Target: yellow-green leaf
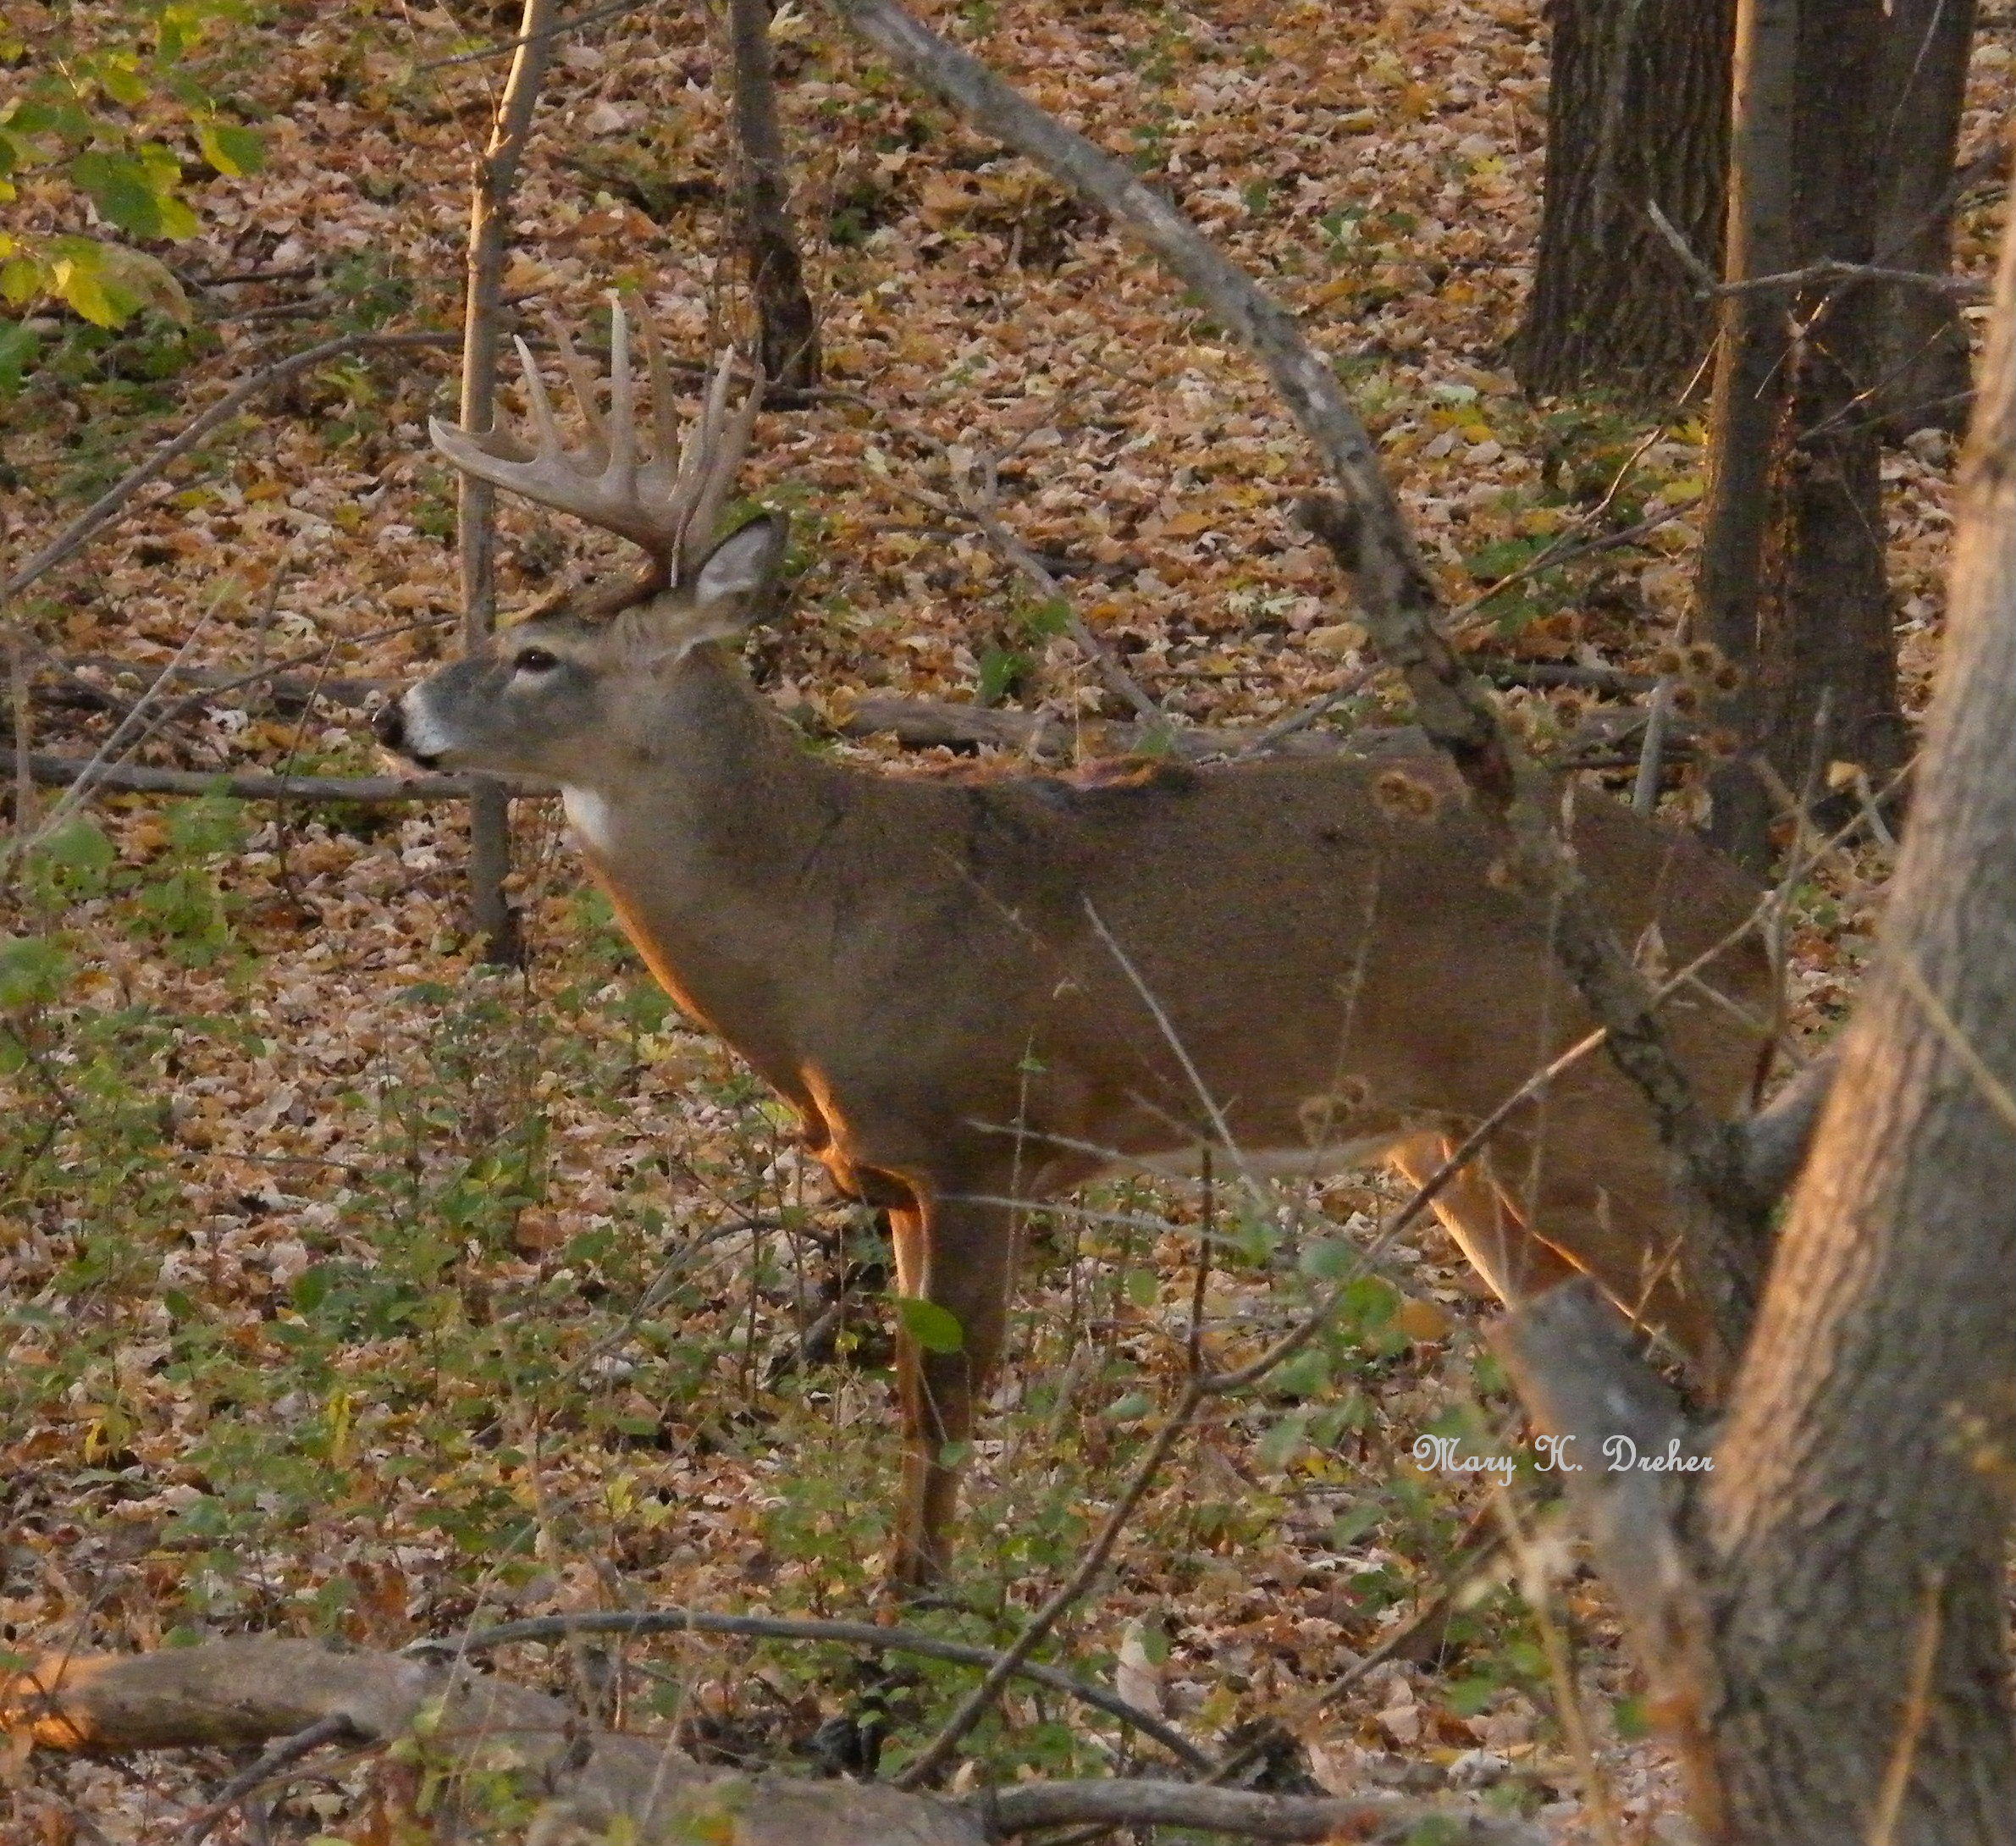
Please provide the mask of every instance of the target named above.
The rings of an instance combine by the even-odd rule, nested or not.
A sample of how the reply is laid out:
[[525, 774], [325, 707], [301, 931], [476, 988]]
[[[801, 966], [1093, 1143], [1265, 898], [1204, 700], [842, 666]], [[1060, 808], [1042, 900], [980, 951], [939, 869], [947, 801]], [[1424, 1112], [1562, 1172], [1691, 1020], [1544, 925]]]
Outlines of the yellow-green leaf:
[[130, 316], [133, 307], [119, 301], [115, 290], [108, 285], [101, 264], [75, 257], [60, 257], [52, 264], [52, 279], [55, 293], [81, 318], [98, 326], [116, 329]]
[[225, 177], [238, 178], [257, 171], [263, 163], [264, 149], [257, 131], [242, 126], [222, 122], [200, 124], [197, 130], [198, 144], [205, 161]]

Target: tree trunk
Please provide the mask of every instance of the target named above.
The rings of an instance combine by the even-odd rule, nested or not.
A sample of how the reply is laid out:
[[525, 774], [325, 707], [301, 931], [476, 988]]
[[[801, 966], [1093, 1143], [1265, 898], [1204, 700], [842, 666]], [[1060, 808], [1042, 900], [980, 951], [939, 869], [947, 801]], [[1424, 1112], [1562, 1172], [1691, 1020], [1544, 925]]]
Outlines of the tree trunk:
[[[518, 43], [473, 186], [467, 271], [460, 422], [465, 430], [487, 433], [494, 423], [500, 296], [508, 206], [527, 141], [539, 91], [554, 49], [552, 26], [557, 0], [524, 0]], [[516, 925], [504, 888], [509, 869], [509, 797], [501, 782], [476, 776], [470, 797], [472, 920], [487, 961], [514, 964], [521, 953]], [[465, 648], [473, 653], [486, 644], [494, 623], [495, 600], [494, 489], [464, 473], [459, 476], [457, 533]]]
[[[1845, 758], [1863, 765], [1880, 784], [1903, 762], [1908, 740], [1897, 696], [1895, 647], [1886, 577], [1876, 428], [1861, 395], [1875, 378], [1878, 296], [1867, 285], [1832, 282], [1796, 290], [1743, 289], [1722, 297], [1721, 351], [1711, 418], [1711, 484], [1698, 592], [1698, 626], [1744, 677], [1715, 716], [1735, 755], [1711, 774], [1716, 842], [1754, 866], [1768, 857], [1769, 783], [1757, 760], [1797, 789], [1813, 765]], [[1732, 285], [1798, 268], [1824, 257], [1866, 263], [1873, 257], [1877, 109], [1884, 39], [1882, 0], [1744, 0], [1738, 32], [1727, 276]]]
[[2016, 237], [2005, 244], [1993, 344], [1967, 467], [1946, 658], [1883, 939], [1783, 1241], [1702, 1511], [1716, 1583], [1714, 1645], [1723, 1686], [1714, 1745], [1731, 1838], [1790, 1845], [1882, 1838], [1906, 1846], [2016, 1842], [2016, 1759], [2002, 1593], [2016, 1445], [2016, 1338], [2012, 1337], [2011, 1285], [2016, 1269]]
[[740, 230], [749, 284], [759, 316], [759, 358], [767, 379], [787, 387], [808, 390], [819, 381], [820, 361], [816, 318], [805, 284], [789, 202], [789, 177], [776, 103], [768, 34], [769, 0], [728, 0], [733, 74], [733, 113], [740, 152], [738, 198]]
[[[1879, 169], [1885, 175], [1876, 241], [1879, 262], [1927, 274], [1945, 274], [1950, 268], [1958, 138], [1976, 9], [1975, 0], [1893, 0], [1886, 51]], [[1968, 337], [1952, 298], [1928, 289], [1904, 287], [1884, 290], [1877, 356], [1885, 437], [1894, 441], [1919, 428], [1936, 427], [1956, 432], [1965, 427], [1971, 380]]]
[[1946, 653], [1879, 954], [1847, 1032], [1747, 1349], [1711, 1451], [1638, 1353], [1621, 1320], [1586, 1281], [1560, 1286], [1506, 1316], [1497, 1344], [1540, 1424], [1576, 1445], [1564, 1481], [1652, 1682], [1653, 1705], [1687, 1769], [1695, 1818], [1713, 1846], [2016, 1846], [2016, 1730], [2004, 1575], [2016, 1487], [2016, 1346], [2010, 1304], [2016, 1262], [2016, 232], [2005, 240], [1996, 317], [1963, 486]]
[[1709, 348], [1712, 310], [1651, 224], [1646, 205], [1654, 201], [1695, 250], [1708, 256], [1721, 247], [1728, 140], [1728, 94], [1735, 0], [1692, 0], [1682, 6], [1654, 0], [1554, 0], [1544, 213], [1534, 283], [1516, 347], [1516, 367], [1523, 389], [1536, 395], [1600, 387], [1644, 402], [1667, 402], [1686, 386]]

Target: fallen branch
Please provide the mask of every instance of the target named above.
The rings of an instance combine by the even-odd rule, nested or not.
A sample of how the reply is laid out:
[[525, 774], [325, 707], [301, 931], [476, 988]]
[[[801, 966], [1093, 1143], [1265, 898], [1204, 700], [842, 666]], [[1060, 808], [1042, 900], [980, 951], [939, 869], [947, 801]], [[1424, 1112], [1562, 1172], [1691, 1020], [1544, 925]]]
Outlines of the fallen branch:
[[[90, 760], [31, 754], [26, 759], [30, 779], [42, 787], [68, 787], [88, 773], [92, 788], [139, 793], [199, 796], [219, 794], [246, 800], [345, 801], [367, 804], [467, 799], [472, 785], [470, 778], [450, 776], [377, 777], [290, 776], [251, 772], [217, 772], [164, 769], [122, 763], [92, 764]], [[513, 783], [510, 791], [516, 795], [548, 793], [539, 787]]]
[[[1660, 1688], [1705, 1688], [1715, 1685], [1708, 1611], [1681, 1544], [1676, 1515], [1683, 1493], [1707, 1459], [1673, 1396], [1645, 1362], [1641, 1346], [1621, 1316], [1586, 1279], [1577, 1279], [1513, 1308], [1490, 1335], [1523, 1402], [1543, 1432], [1560, 1439], [1560, 1470], [1570, 1501], [1642, 1661]], [[1668, 1697], [1661, 1717], [1686, 1763], [1698, 1761], [1707, 1712]], [[1668, 1461], [1665, 1470], [1649, 1471], [1640, 1464], [1654, 1457]]]
[[[1407, 727], [1362, 727], [1350, 732], [1296, 735], [1323, 713], [1307, 707], [1295, 715], [1297, 725], [1249, 728], [1172, 727], [1163, 720], [1138, 724], [1062, 720], [1052, 714], [920, 699], [871, 699], [861, 700], [835, 726], [840, 735], [858, 739], [892, 735], [904, 748], [997, 748], [1058, 759], [1158, 754], [1192, 761], [1269, 754], [1328, 755], [1349, 751], [1377, 755], [1396, 750], [1419, 753], [1424, 742], [1418, 730]], [[1356, 689], [1355, 685], [1315, 703], [1324, 708]]]
[[1650, 677], [1607, 667], [1594, 667], [1572, 663], [1513, 661], [1477, 654], [1465, 655], [1465, 664], [1481, 677], [1494, 684], [1544, 688], [1576, 688], [1627, 697], [1650, 691], [1656, 682]]
[[273, 1744], [250, 1766], [227, 1782], [210, 1805], [185, 1828], [177, 1846], [202, 1846], [215, 1827], [239, 1802], [284, 1770], [329, 1744], [346, 1741], [356, 1735], [348, 1716], [339, 1712], [324, 1716], [301, 1731]]
[[324, 341], [251, 373], [111, 487], [7, 580], [0, 601], [12, 600], [56, 566], [66, 561], [119, 516], [133, 495], [261, 394], [322, 363], [356, 351], [417, 347], [454, 347], [460, 340], [454, 334], [412, 332], [393, 334], [350, 334]]
[[1253, 1838], [1294, 1842], [1362, 1843], [1362, 1846], [1406, 1846], [1409, 1842], [1432, 1840], [1444, 1846], [1528, 1846], [1541, 1836], [1525, 1822], [1478, 1813], [1436, 1810], [1387, 1797], [1339, 1798], [1295, 1796], [1162, 1782], [1117, 1780], [1107, 1782], [1025, 1784], [1000, 1791], [980, 1805], [995, 1831], [1008, 1834], [1085, 1821], [1113, 1827], [1154, 1825], [1237, 1833]]
[[[887, 1787], [703, 1770], [663, 1739], [596, 1730], [559, 1700], [433, 1658], [329, 1651], [307, 1640], [245, 1638], [138, 1655], [54, 1655], [0, 1683], [0, 1734], [62, 1752], [110, 1752], [193, 1747], [257, 1748], [287, 1740], [254, 1767], [270, 1774], [322, 1743], [351, 1736], [378, 1745], [408, 1738], [436, 1781], [474, 1771], [511, 1773], [524, 1793], [544, 1798], [523, 1831], [527, 1838], [625, 1837], [648, 1846], [705, 1838], [727, 1846], [969, 1846], [1072, 1821], [1174, 1825], [1271, 1840], [1350, 1840], [1389, 1845], [1430, 1836], [1472, 1846], [1541, 1846], [1540, 1835], [1523, 1823], [1393, 1796], [1321, 1800], [1146, 1781], [1022, 1785], [957, 1801]], [[196, 1822], [214, 1825], [216, 1802]]]
[[[474, 1657], [507, 1645], [547, 1641], [583, 1633], [633, 1635], [693, 1632], [838, 1644], [992, 1668], [1002, 1657], [999, 1652], [903, 1628], [869, 1623], [657, 1608], [652, 1611], [595, 1612], [528, 1619], [480, 1630], [455, 1643], [426, 1643], [426, 1649]], [[1200, 1773], [1211, 1774], [1218, 1766], [1175, 1728], [1112, 1693], [1049, 1666], [1025, 1661], [1014, 1669], [1016, 1674], [1108, 1714], [1152, 1738]]]

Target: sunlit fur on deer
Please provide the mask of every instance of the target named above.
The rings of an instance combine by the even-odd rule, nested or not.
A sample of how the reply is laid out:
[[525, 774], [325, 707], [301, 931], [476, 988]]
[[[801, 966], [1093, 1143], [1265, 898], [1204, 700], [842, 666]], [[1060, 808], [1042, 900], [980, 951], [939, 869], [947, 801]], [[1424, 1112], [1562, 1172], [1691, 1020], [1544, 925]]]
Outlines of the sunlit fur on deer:
[[[900, 1291], [947, 1308], [964, 1329], [956, 1353], [898, 1343], [905, 1474], [892, 1569], [912, 1583], [942, 1566], [957, 1478], [940, 1451], [969, 1437], [975, 1401], [1000, 1351], [1016, 1254], [1014, 1216], [998, 1200], [1052, 1198], [1111, 1167], [1179, 1165], [1213, 1144], [1220, 1169], [1317, 1172], [1380, 1159], [1413, 1180], [1589, 1021], [1549, 952], [1544, 915], [1491, 876], [1494, 840], [1435, 759], [1412, 761], [1399, 800], [1387, 766], [1343, 759], [1168, 769], [1079, 782], [1039, 776], [962, 782], [884, 777], [814, 756], [747, 678], [729, 643], [775, 607], [786, 544], [783, 521], [764, 517], [706, 548], [754, 417], [754, 394], [731, 417], [725, 368], [677, 464], [664, 379], [653, 377], [658, 433], [650, 456], [638, 456], [625, 317], [616, 312], [610, 414], [566, 348], [587, 439], [566, 450], [525, 355], [537, 447], [435, 425], [434, 441], [456, 466], [636, 539], [653, 560], [644, 578], [538, 614], [406, 693], [380, 722], [385, 741], [425, 765], [548, 777], [559, 783], [578, 848], [646, 963], [686, 1013], [721, 1036], [793, 1106], [841, 1190], [889, 1208]], [[1493, 1289], [1511, 1299], [1584, 1268], [1644, 1322], [1688, 1349], [1706, 1329], [1662, 1243], [1665, 1164], [1637, 1100], [1602, 1058], [1590, 1058], [1507, 1125], [1483, 1163], [1441, 1196], [1439, 1214]], [[1674, 964], [1708, 949], [1750, 910], [1754, 891], [1700, 843], [1579, 790], [1573, 838], [1595, 891], [1625, 941], [1656, 941]], [[1709, 1105], [1734, 1111], [1753, 1074], [1767, 970], [1759, 952], [1726, 953], [1666, 1009], [1674, 1043]]]

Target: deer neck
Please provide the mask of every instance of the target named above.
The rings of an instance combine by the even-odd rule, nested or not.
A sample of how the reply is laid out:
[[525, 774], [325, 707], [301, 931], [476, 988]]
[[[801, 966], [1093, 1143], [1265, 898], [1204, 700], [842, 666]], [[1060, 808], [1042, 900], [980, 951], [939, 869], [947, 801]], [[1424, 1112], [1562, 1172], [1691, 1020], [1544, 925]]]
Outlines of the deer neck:
[[642, 692], [621, 742], [588, 778], [563, 788], [563, 804], [578, 848], [629, 937], [660, 981], [686, 1010], [733, 1042], [759, 1067], [796, 1068], [799, 1054], [789, 1040], [789, 983], [803, 972], [802, 933], [807, 911], [820, 902], [815, 871], [820, 853], [859, 797], [861, 779], [812, 756], [737, 666], [710, 644], [689, 655], [662, 684]]
[[779, 898], [804, 864], [807, 840], [829, 829], [854, 779], [814, 759], [737, 666], [710, 644], [694, 649], [662, 684], [640, 693], [617, 747], [579, 783], [562, 785], [563, 806], [576, 842], [600, 882], [623, 887], [669, 920], [702, 917], [721, 904]]

